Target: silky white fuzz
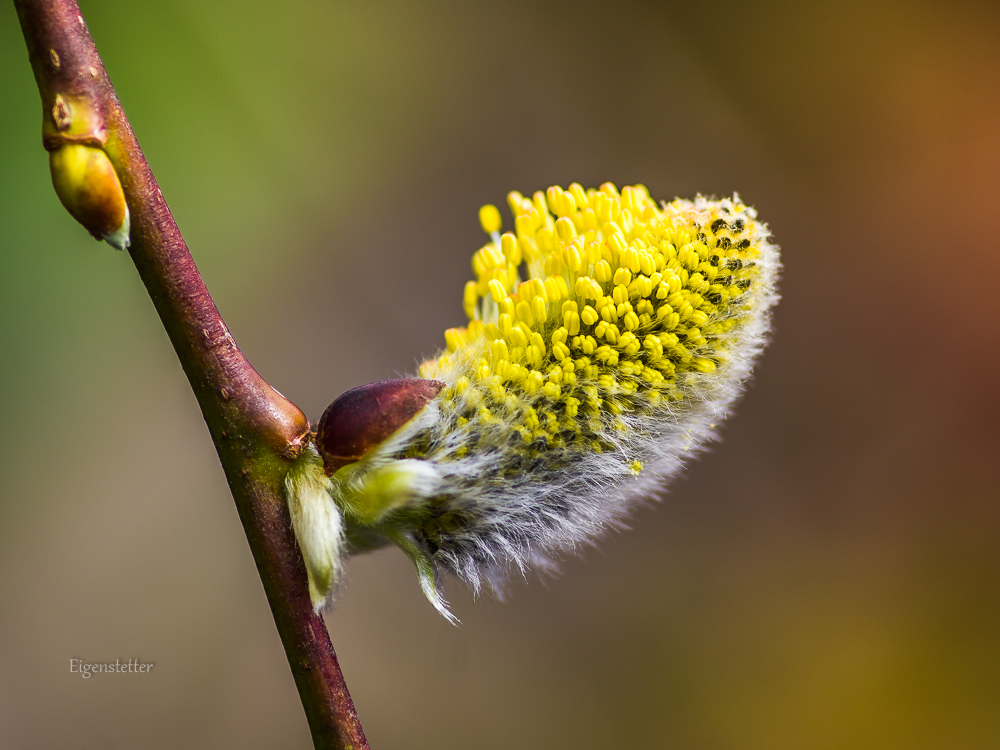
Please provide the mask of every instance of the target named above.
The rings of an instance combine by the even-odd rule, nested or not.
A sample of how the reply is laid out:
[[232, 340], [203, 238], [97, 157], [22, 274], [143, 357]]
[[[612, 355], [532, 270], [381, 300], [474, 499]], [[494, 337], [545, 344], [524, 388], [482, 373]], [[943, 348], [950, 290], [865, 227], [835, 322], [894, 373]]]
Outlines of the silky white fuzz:
[[302, 553], [307, 573], [311, 600], [317, 613], [326, 604], [341, 578], [345, 544], [344, 526], [341, 513], [332, 496], [330, 480], [325, 476], [322, 461], [313, 447], [309, 446], [296, 461], [285, 480], [286, 492], [292, 525]]

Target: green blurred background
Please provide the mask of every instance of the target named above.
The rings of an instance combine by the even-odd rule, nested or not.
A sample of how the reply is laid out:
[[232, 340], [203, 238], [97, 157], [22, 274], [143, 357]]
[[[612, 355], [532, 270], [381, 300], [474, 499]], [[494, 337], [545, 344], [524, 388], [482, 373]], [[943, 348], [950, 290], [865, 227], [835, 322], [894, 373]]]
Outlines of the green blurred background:
[[[774, 339], [719, 446], [690, 467], [660, 504], [637, 511], [632, 528], [565, 562], [560, 577], [516, 582], [508, 601], [474, 600], [454, 581], [448, 589], [463, 625], [452, 629], [422, 599], [408, 561], [391, 550], [351, 561], [349, 588], [327, 621], [369, 738], [375, 748], [682, 748], [689, 749], [1000, 748], [1000, 9], [988, 2], [548, 3], [260, 2], [83, 0], [83, 12], [162, 189], [234, 335], [260, 371], [315, 419], [334, 397], [351, 386], [405, 372], [443, 343], [442, 330], [463, 321], [460, 292], [481, 237], [477, 207], [554, 183], [644, 182], [656, 198], [739, 192], [771, 226], [786, 263]], [[196, 404], [128, 257], [96, 243], [60, 207], [49, 182], [38, 99], [13, 6], [0, 6], [0, 746], [21, 748], [308, 748], [305, 721], [237, 516]], [[70, 675], [69, 659], [155, 661], [147, 675]]]

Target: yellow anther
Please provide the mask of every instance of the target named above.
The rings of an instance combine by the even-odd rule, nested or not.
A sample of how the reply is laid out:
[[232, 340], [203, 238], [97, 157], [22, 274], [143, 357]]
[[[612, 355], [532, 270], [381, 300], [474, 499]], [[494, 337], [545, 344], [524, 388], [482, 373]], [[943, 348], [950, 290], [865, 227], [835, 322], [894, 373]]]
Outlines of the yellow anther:
[[489, 291], [493, 302], [499, 304], [503, 299], [507, 297], [507, 291], [502, 282], [493, 278], [488, 285]]
[[697, 292], [702, 292], [708, 290], [709, 284], [701, 273], [694, 273], [689, 277], [688, 285], [691, 289]]
[[471, 262], [472, 270], [478, 278], [488, 273], [489, 268], [482, 249], [473, 254]]
[[648, 276], [655, 272], [656, 268], [654, 257], [651, 253], [643, 251], [638, 254], [638, 258], [640, 267], [639, 270], [644, 274]]
[[532, 202], [538, 216], [540, 222], [544, 221], [545, 216], [549, 213], [544, 193], [541, 191], [536, 191], [532, 197]]
[[532, 332], [530, 335], [530, 344], [536, 347], [540, 350], [543, 355], [546, 351], [546, 346], [544, 341], [540, 333], [536, 332]]
[[[618, 364], [619, 360], [619, 353], [607, 345], [603, 345], [598, 347], [595, 353], [595, 357], [609, 366], [614, 366]], [[607, 375], [611, 383], [606, 387], [614, 388], [614, 377], [611, 375]]]
[[540, 323], [544, 322], [547, 317], [547, 307], [545, 299], [540, 296], [534, 296], [531, 301], [531, 310], [536, 321]]
[[552, 300], [569, 297], [569, 292], [568, 285], [565, 278], [561, 276], [555, 276], [554, 280], [559, 290], [559, 297], [552, 296]]
[[504, 336], [509, 336], [513, 326], [513, 320], [511, 315], [506, 313], [499, 314], [498, 323], [498, 327]]
[[710, 373], [715, 371], [716, 367], [715, 363], [711, 360], [706, 358], [695, 358], [691, 363], [694, 368], [703, 373]]
[[622, 221], [623, 213], [620, 199], [616, 197], [611, 200], [610, 207], [610, 217], [612, 222], [619, 223]]
[[510, 355], [507, 344], [503, 339], [495, 339], [492, 343], [492, 352], [495, 360], [510, 360]]
[[666, 283], [670, 293], [675, 293], [681, 289], [683, 285], [681, 278], [672, 272], [668, 272], [664, 274], [664, 278], [661, 284]]
[[628, 268], [622, 267], [615, 271], [613, 281], [616, 286], [627, 286], [631, 281], [632, 273]]
[[479, 211], [479, 219], [481, 226], [486, 233], [489, 234], [499, 231], [502, 225], [502, 219], [499, 211], [495, 205], [487, 204], [481, 207]]
[[548, 227], [543, 227], [537, 231], [535, 237], [535, 242], [540, 253], [543, 254], [550, 252], [554, 247], [554, 241], [552, 232]]
[[564, 242], [571, 242], [577, 235], [575, 226], [572, 220], [565, 216], [563, 216], [555, 222], [556, 231], [560, 239]]
[[669, 305], [657, 310], [657, 318], [661, 321], [661, 325], [667, 330], [672, 330], [678, 326], [680, 321], [680, 317], [678, 313], [671, 310]]
[[517, 252], [517, 240], [514, 234], [508, 232], [501, 236], [500, 249], [504, 259], [508, 262], [512, 262]]
[[652, 283], [648, 276], [639, 275], [629, 284], [628, 289], [630, 296], [635, 296], [643, 298], [648, 297], [652, 292]]
[[546, 191], [547, 204], [551, 213], [558, 215], [558, 210], [560, 201], [559, 197], [563, 191], [560, 186], [550, 186]]
[[566, 311], [563, 316], [564, 325], [570, 335], [574, 336], [578, 334], [580, 329], [580, 317], [578, 313], [573, 311]]
[[595, 240], [591, 240], [586, 243], [585, 253], [585, 257], [588, 264], [594, 265], [600, 261], [601, 257], [601, 243]]
[[474, 281], [468, 281], [464, 287], [463, 296], [463, 303], [466, 308], [473, 306], [478, 302], [479, 295], [477, 289], [477, 283]]
[[516, 348], [518, 347], [523, 348], [528, 345], [528, 334], [530, 333], [523, 328], [524, 324], [519, 322], [510, 330], [509, 338]]
[[551, 335], [551, 340], [553, 344], [558, 343], [565, 343], [568, 338], [568, 332], [566, 328], [561, 326], [556, 328]]
[[494, 269], [506, 266], [506, 261], [499, 249], [491, 243], [483, 247], [479, 253], [481, 260], [481, 271], [479, 275], [489, 275]]
[[580, 315], [582, 322], [587, 325], [593, 325], [599, 320], [599, 316], [595, 309], [591, 306], [587, 304]]
[[570, 350], [565, 344], [560, 342], [561, 343], [554, 343], [552, 349], [553, 355], [558, 362], [561, 362], [570, 356]]
[[691, 324], [696, 327], [700, 328], [706, 324], [708, 320], [708, 316], [703, 312], [699, 310], [697, 310], [691, 314]]
[[567, 192], [562, 192], [559, 197], [559, 202], [560, 202], [558, 214], [564, 217], [571, 217], [576, 211], [577, 207], [576, 202], [571, 193]]
[[519, 238], [529, 239], [534, 236], [537, 225], [532, 215], [526, 214], [522, 214], [515, 219], [515, 230]]
[[562, 265], [559, 253], [557, 252], [551, 252], [546, 258], [543, 267], [545, 274], [549, 276], [554, 276], [560, 274]]
[[523, 196], [520, 192], [515, 190], [508, 193], [507, 197], [508, 205], [512, 213], [515, 217], [521, 214], [521, 204], [523, 200]]
[[577, 416], [580, 403], [582, 403], [577, 399], [569, 396], [566, 400], [566, 408], [565, 412], [567, 417], [572, 418]]
[[693, 243], [689, 243], [679, 248], [677, 257], [682, 266], [690, 270], [694, 270], [700, 262], [700, 259]]
[[454, 352], [465, 343], [465, 338], [461, 329], [453, 328], [446, 330], [444, 334], [446, 345], [449, 352]]
[[577, 207], [584, 207], [588, 205], [588, 199], [586, 193], [581, 184], [574, 182], [569, 185], [568, 191], [573, 197]]
[[615, 306], [620, 305], [628, 301], [629, 297], [627, 287], [623, 284], [617, 284], [612, 291], [612, 299]]
[[544, 396], [553, 400], [558, 399], [561, 391], [560, 386], [553, 382], [547, 382], [541, 389]]
[[633, 248], [629, 247], [622, 251], [620, 263], [623, 268], [627, 268], [632, 273], [638, 273], [641, 268], [637, 251]]
[[595, 280], [585, 276], [582, 276], [577, 279], [575, 289], [577, 296], [584, 298], [599, 299], [603, 296], [603, 290], [600, 284]]
[[628, 248], [621, 234], [613, 234], [608, 239], [607, 243], [612, 250], [620, 255]]
[[509, 295], [499, 302], [499, 306], [500, 312], [513, 318], [515, 315], [515, 300]]
[[582, 261], [581, 254], [575, 242], [567, 246], [563, 251], [563, 262], [570, 271], [577, 272], [581, 269]]
[[526, 357], [529, 363], [533, 366], [539, 366], [542, 362], [542, 358], [545, 352], [536, 345], [529, 345], [526, 349]]
[[597, 280], [602, 283], [606, 283], [612, 280], [613, 276], [610, 264], [604, 260], [598, 260], [594, 265], [594, 273]]
[[[618, 343], [620, 347], [624, 348], [628, 354], [637, 354], [641, 345], [635, 334], [627, 330], [621, 333]], [[642, 366], [637, 363], [633, 363], [629, 366], [641, 368]]]
[[610, 220], [610, 199], [606, 193], [602, 192], [597, 192], [594, 202], [594, 207], [599, 223], [604, 224]]
[[[545, 279], [544, 284], [544, 288], [545, 294], [550, 301], [557, 301], [567, 295], [564, 294], [565, 282], [561, 276], [550, 276]], [[563, 282], [561, 286], [559, 282]]]
[[524, 300], [517, 303], [515, 309], [517, 318], [528, 326], [530, 327], [534, 325], [535, 321], [533, 313], [530, 304]]
[[637, 329], [639, 325], [638, 316], [633, 312], [629, 312], [624, 315], [623, 320], [624, 325], [629, 331], [633, 331]]
[[634, 192], [631, 186], [622, 187], [621, 196], [623, 207], [634, 213], [637, 207]]

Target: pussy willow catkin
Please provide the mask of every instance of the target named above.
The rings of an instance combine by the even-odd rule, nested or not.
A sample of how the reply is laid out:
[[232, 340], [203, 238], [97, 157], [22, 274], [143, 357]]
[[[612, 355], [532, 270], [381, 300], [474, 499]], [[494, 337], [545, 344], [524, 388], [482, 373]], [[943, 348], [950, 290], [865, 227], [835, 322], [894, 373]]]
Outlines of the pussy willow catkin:
[[[306, 563], [314, 605], [321, 607], [334, 591], [345, 555], [393, 542], [414, 561], [424, 593], [443, 615], [451, 617], [440, 591], [440, 570], [456, 574], [478, 591], [485, 580], [497, 588], [510, 568], [524, 570], [589, 541], [624, 517], [635, 500], [653, 497], [680, 468], [684, 459], [705, 443], [736, 398], [766, 340], [780, 260], [766, 228], [740, 199], [653, 202], [644, 186], [586, 189], [574, 182], [567, 191], [554, 186], [529, 198], [513, 191], [508, 197], [516, 232], [501, 235], [498, 209], [484, 205], [479, 218], [491, 240], [472, 256], [475, 279], [466, 284], [463, 299], [468, 325], [445, 331], [446, 350], [419, 366], [422, 380], [385, 381], [338, 398], [321, 421], [316, 446], [299, 458], [286, 483], [292, 520]], [[353, 434], [377, 414], [382, 426], [375, 439], [355, 441]], [[391, 402], [398, 394], [401, 407], [372, 408], [367, 417], [363, 405]], [[350, 444], [346, 458], [328, 446]], [[339, 430], [354, 430], [346, 443]]]

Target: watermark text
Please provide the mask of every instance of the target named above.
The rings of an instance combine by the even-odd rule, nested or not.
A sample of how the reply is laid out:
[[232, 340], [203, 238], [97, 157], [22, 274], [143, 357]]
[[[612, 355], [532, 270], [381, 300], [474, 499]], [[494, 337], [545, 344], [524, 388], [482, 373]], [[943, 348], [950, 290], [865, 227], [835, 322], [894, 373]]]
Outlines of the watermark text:
[[70, 672], [81, 674], [85, 680], [95, 674], [102, 673], [147, 673], [152, 671], [155, 663], [146, 663], [134, 658], [122, 663], [120, 659], [113, 662], [88, 663], [81, 659], [70, 658]]

